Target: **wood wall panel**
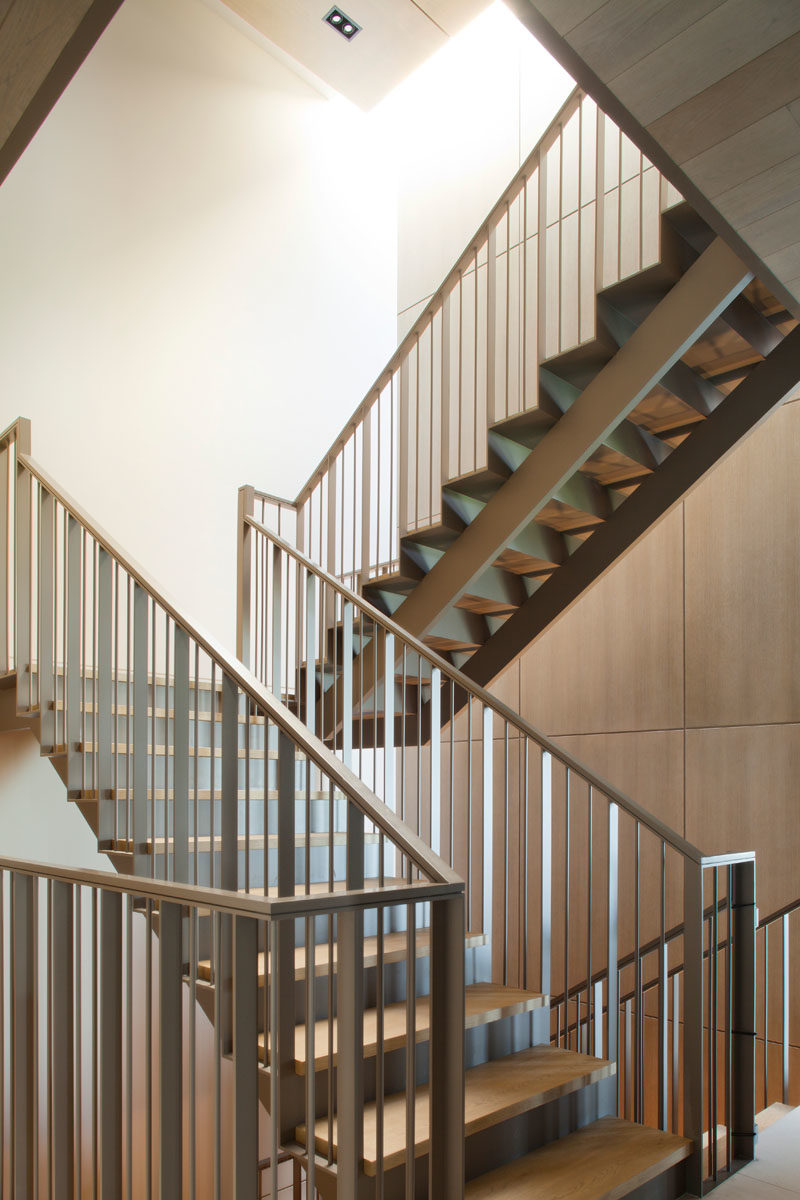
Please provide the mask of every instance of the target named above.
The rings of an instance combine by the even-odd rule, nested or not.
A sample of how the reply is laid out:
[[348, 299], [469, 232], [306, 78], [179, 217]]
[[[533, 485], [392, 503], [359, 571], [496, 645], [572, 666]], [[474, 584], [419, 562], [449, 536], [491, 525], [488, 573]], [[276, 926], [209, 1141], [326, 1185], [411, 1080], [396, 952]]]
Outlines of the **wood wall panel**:
[[686, 736], [686, 836], [709, 854], [747, 850], [757, 851], [757, 893], [760, 912], [766, 915], [798, 897], [800, 846], [800, 804], [798, 800], [798, 780], [800, 776], [800, 725], [774, 725], [768, 726], [688, 730]]
[[800, 405], [785, 405], [721, 464], [685, 502], [686, 546], [686, 725], [696, 727], [800, 720], [800, 609], [797, 604], [800, 581], [800, 491], [795, 482], [800, 452]]
[[661, 522], [534, 645], [521, 657], [521, 711], [524, 717], [551, 735], [674, 728], [683, 726], [683, 682], [682, 513], [677, 509]]

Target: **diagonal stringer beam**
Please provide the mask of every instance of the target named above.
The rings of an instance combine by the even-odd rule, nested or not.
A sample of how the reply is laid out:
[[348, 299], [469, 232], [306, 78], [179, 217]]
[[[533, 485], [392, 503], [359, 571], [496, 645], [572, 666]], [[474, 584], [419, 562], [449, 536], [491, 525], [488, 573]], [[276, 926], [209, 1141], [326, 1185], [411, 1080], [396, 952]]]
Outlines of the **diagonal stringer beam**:
[[720, 238], [715, 240], [685, 273], [539, 443], [397, 610], [393, 620], [419, 638], [430, 631], [442, 613], [470, 591], [473, 580], [480, 576], [634, 408], [752, 279], [752, 273]]
[[605, 526], [600, 526], [588, 541], [508, 619], [487, 644], [474, 653], [461, 670], [476, 682], [485, 686], [556, 619], [561, 615], [662, 517], [689, 492], [716, 464], [775, 410], [800, 383], [800, 325], [783, 340], [681, 445], [676, 448], [657, 472], [645, 479]]

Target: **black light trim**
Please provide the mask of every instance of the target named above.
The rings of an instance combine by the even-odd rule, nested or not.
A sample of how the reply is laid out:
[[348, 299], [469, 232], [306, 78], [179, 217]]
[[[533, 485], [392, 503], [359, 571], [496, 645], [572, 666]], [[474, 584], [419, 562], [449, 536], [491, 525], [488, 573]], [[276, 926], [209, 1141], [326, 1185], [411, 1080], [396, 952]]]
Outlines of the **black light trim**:
[[362, 28], [353, 19], [349, 17], [338, 7], [333, 7], [323, 19], [327, 23], [347, 40], [351, 41]]

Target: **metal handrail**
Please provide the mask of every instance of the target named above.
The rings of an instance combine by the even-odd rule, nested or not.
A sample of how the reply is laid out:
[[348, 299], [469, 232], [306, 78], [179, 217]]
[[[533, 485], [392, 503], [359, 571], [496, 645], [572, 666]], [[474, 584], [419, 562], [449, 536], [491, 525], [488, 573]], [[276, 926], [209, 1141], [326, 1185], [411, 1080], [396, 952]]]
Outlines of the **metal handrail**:
[[394, 352], [363, 399], [306, 482], [300, 489], [294, 502], [295, 508], [303, 503], [323, 475], [330, 461], [345, 444], [350, 433], [355, 429], [375, 398], [413, 346], [419, 334], [433, 314], [441, 307], [443, 298], [449, 287], [458, 277], [459, 273], [470, 261], [480, 243], [484, 240], [493, 221], [502, 211], [507, 201], [515, 195], [520, 183], [529, 173], [538, 160], [543, 146], [556, 128], [573, 114], [586, 93], [580, 87], [576, 87], [559, 110], [475, 233], [469, 240], [465, 248]]
[[263, 897], [221, 889], [87, 868], [72, 868], [3, 856], [0, 860], [0, 869], [70, 884], [100, 888], [106, 891], [133, 895], [138, 898], [211, 909], [225, 915], [271, 919], [320, 915], [371, 908], [381, 904], [421, 903], [464, 893], [464, 883], [421, 883], [288, 897]]
[[705, 858], [700, 850], [566, 751], [529, 723], [515, 711], [472, 680], [362, 597], [251, 516], [247, 515], [244, 519], [248, 525], [270, 540], [284, 552], [389, 633], [440, 670], [460, 688], [536, 743], [556, 760], [579, 776], [675, 850], [700, 865]]
[[322, 771], [347, 795], [348, 799], [410, 859], [435, 882], [451, 884], [460, 882], [459, 876], [427, 846], [425, 842], [404, 823], [365, 786], [362, 781], [295, 716], [240, 662], [227, 652], [214, 638], [185, 616], [184, 610], [178, 606], [144, 568], [129, 557], [116, 541], [105, 531], [27, 454], [19, 452], [16, 461], [37, 480], [90, 535], [163, 609], [179, 628], [185, 631], [230, 677], [236, 684], [307, 756]]

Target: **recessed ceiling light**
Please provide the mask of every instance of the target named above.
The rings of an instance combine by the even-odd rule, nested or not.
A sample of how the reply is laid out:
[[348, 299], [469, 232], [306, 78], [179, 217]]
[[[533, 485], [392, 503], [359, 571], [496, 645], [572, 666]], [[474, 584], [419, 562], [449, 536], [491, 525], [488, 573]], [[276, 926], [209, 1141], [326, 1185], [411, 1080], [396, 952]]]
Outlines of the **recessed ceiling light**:
[[345, 14], [341, 9], [334, 7], [327, 14], [323, 20], [339, 32], [346, 40], [350, 41], [362, 29], [359, 25]]

